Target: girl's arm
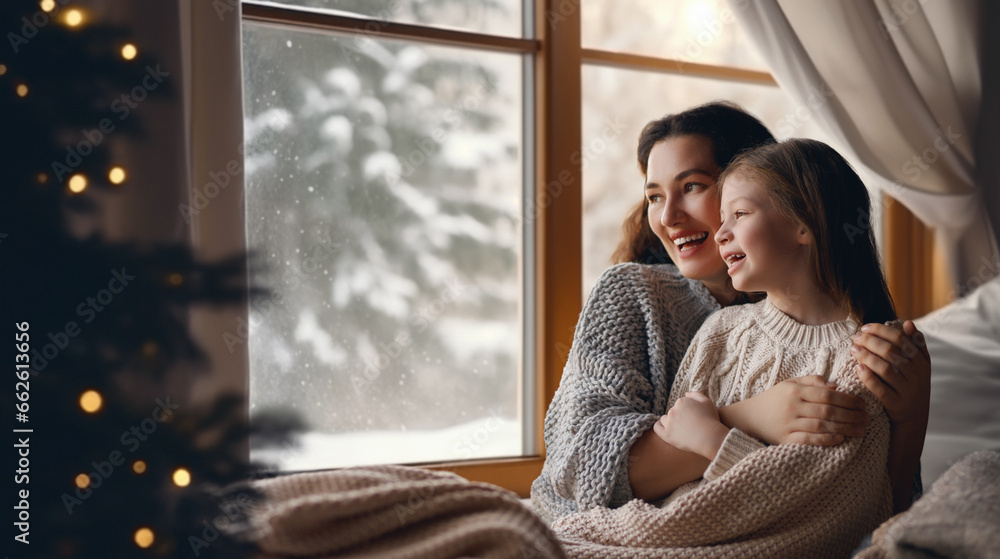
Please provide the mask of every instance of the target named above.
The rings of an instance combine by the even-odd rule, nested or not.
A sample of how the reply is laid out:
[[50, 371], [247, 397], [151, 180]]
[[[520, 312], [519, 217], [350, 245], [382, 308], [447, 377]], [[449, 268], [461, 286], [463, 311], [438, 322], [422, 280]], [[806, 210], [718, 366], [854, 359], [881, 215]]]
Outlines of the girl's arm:
[[848, 436], [861, 436], [868, 421], [863, 400], [855, 396], [836, 390], [836, 385], [816, 375], [785, 380], [756, 396], [719, 409], [720, 418], [726, 426], [738, 429], [769, 444], [798, 443], [826, 446], [839, 444]]
[[907, 509], [912, 501], [914, 482], [918, 472], [929, 412], [931, 363], [929, 354], [922, 335], [910, 320], [903, 323], [903, 331], [880, 324], [867, 324], [862, 327], [862, 333], [855, 337], [855, 346], [851, 351], [859, 364], [857, 370], [860, 379], [879, 400], [885, 408], [890, 420], [891, 432], [888, 466], [893, 489], [894, 509], [897, 513]]

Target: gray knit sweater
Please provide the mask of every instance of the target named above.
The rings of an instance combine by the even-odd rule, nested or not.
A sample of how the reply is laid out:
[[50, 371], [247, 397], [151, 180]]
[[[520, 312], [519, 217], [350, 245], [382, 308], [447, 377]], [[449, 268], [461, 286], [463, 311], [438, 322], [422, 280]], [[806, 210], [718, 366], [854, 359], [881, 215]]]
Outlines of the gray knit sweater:
[[545, 417], [546, 459], [540, 477], [531, 485], [532, 508], [547, 521], [599, 506], [619, 507], [633, 498], [626, 462], [632, 444], [667, 411], [667, 403], [675, 374], [693, 336], [709, 314], [721, 307], [700, 281], [686, 279], [674, 265], [645, 265], [626, 263], [607, 269], [591, 292], [578, 321], [570, 354], [558, 389]]

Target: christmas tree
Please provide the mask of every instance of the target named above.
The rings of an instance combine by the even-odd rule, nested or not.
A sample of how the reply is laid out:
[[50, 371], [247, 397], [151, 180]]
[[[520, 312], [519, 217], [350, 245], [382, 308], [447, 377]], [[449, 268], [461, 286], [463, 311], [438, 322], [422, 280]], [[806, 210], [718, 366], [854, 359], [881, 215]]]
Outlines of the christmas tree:
[[188, 386], [187, 377], [211, 367], [189, 333], [187, 314], [193, 305], [245, 303], [245, 257], [219, 262], [200, 262], [186, 244], [141, 245], [107, 241], [91, 224], [101, 221], [100, 199], [130, 188], [153, 190], [175, 185], [131, 183], [127, 150], [114, 150], [108, 138], [142, 137], [140, 118], [114, 118], [131, 107], [126, 93], [145, 78], [163, 80], [149, 96], [173, 96], [177, 89], [171, 78], [149, 77], [158, 67], [129, 29], [103, 23], [96, 14], [65, 0], [6, 0], [0, 7], [8, 48], [0, 56], [3, 143], [0, 254], [3, 264], [4, 323], [14, 378], [8, 377], [9, 463], [16, 464], [8, 494], [14, 517], [8, 548], [12, 557], [203, 557], [246, 556], [249, 549], [233, 536], [245, 523], [247, 509], [259, 496], [234, 484], [251, 474], [244, 452], [249, 432], [243, 396], [222, 397], [204, 409], [187, 409], [176, 387]]

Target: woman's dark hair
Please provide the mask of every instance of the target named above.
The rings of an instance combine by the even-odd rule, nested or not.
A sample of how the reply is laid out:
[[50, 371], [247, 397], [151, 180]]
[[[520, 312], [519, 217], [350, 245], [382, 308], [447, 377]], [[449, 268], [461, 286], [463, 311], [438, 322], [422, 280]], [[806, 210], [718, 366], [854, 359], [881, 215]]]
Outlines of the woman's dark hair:
[[729, 177], [738, 176], [761, 186], [782, 215], [794, 222], [803, 224], [811, 233], [814, 241], [810, 257], [814, 278], [819, 286], [847, 311], [858, 323], [883, 322], [896, 319], [893, 302], [884, 276], [870, 218], [871, 208], [868, 190], [858, 175], [841, 155], [825, 143], [809, 139], [790, 139], [779, 143], [763, 146], [738, 156], [717, 179], [720, 195]]
[[[699, 106], [649, 122], [640, 133], [637, 154], [638, 164], [642, 174], [646, 176], [649, 154], [657, 143], [672, 137], [691, 135], [703, 136], [709, 139], [713, 146], [715, 162], [723, 171], [738, 153], [774, 141], [774, 137], [760, 121], [732, 102], [718, 101]], [[647, 212], [648, 201], [644, 198], [630, 211], [622, 226], [623, 236], [612, 257], [612, 263], [630, 262], [649, 263], [671, 262], [664, 248], [649, 226]]]

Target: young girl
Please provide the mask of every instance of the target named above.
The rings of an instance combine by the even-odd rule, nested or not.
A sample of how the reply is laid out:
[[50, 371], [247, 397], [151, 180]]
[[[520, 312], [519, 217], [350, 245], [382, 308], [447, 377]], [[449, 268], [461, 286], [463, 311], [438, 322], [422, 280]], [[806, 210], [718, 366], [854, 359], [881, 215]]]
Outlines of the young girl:
[[[870, 228], [861, 236], [844, 224], [855, 224], [858, 215], [869, 215], [870, 204], [866, 187], [841, 156], [820, 141], [796, 139], [760, 147], [737, 158], [720, 177], [722, 225], [714, 236], [735, 288], [743, 292], [764, 292], [768, 296], [758, 303], [727, 307], [710, 316], [696, 334], [682, 362], [668, 400], [669, 412], [654, 425], [655, 434], [674, 447], [710, 460], [701, 479], [679, 487], [658, 507], [637, 499], [616, 510], [598, 509], [566, 517], [552, 525], [570, 544], [570, 555], [636, 556], [639, 547], [656, 556], [722, 556], [839, 557], [848, 556], [864, 535], [892, 514], [892, 494], [886, 466], [890, 431], [886, 411], [857, 378], [857, 363], [848, 351], [860, 324], [896, 319]], [[768, 446], [738, 429], [725, 427], [716, 408], [750, 398], [784, 380], [818, 373], [863, 400], [870, 420], [863, 435], [829, 447], [789, 444]]]

